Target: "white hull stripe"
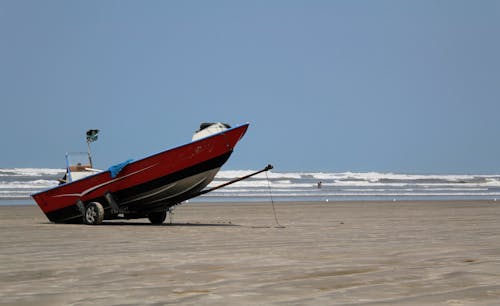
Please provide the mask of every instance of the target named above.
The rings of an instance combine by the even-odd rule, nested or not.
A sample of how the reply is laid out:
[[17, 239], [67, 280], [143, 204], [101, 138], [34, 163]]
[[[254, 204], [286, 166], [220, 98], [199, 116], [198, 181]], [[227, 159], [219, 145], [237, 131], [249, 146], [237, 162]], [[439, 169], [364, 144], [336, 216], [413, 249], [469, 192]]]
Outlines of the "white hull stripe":
[[112, 180], [106, 182], [92, 187], [88, 189], [83, 191], [82, 193], [67, 194], [63, 194], [52, 196], [55, 197], [82, 197], [89, 193], [107, 185], [111, 184], [117, 181], [119, 181], [131, 176], [145, 171], [158, 165], [158, 163], [153, 165], [152, 165], [142, 169], [129, 174], [122, 177], [116, 178]]

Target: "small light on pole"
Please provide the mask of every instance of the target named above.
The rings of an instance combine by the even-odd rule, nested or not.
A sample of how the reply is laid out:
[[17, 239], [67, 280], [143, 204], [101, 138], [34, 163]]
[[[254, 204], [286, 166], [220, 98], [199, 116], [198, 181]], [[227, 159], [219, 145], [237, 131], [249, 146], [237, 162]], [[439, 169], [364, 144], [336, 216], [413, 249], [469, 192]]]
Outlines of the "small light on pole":
[[88, 154], [90, 163], [90, 167], [93, 168], [90, 143], [96, 141], [98, 138], [99, 129], [91, 129], [86, 132], [86, 139], [88, 147]]

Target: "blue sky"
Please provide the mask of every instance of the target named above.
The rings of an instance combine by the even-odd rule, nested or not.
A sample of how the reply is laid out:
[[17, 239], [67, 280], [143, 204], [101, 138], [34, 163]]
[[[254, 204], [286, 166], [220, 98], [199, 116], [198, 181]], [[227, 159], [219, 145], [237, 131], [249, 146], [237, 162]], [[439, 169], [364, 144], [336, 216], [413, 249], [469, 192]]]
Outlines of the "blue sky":
[[234, 125], [250, 121], [251, 127], [224, 169], [255, 169], [272, 162], [278, 171], [368, 171], [422, 173], [500, 173], [500, 1], [116, 1], [0, 1], [0, 87], [2, 143], [0, 153], [0, 167], [64, 167], [64, 152], [85, 150], [84, 133], [89, 128], [101, 128], [101, 137], [94, 146], [95, 164], [102, 168], [129, 158], [137, 159], [189, 141], [193, 131], [204, 121], [223, 121]]

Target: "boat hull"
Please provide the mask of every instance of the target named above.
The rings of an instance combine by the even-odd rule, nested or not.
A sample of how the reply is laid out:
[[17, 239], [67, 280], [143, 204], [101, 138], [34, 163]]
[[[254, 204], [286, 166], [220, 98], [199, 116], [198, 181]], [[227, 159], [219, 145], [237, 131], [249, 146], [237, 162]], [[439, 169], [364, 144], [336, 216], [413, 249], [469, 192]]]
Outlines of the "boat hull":
[[51, 222], [81, 222], [83, 213], [81, 205], [86, 205], [92, 202], [99, 202], [104, 206], [105, 214], [104, 219], [113, 219], [119, 217], [111, 205], [106, 199], [106, 194], [111, 194], [122, 213], [120, 217], [133, 218], [140, 218], [145, 217], [152, 212], [165, 210], [195, 196], [211, 182], [222, 165], [227, 161], [240, 138], [245, 134], [249, 124], [245, 124], [173, 149], [168, 150], [129, 164], [113, 179], [109, 171], [104, 172], [45, 191], [31, 195]]

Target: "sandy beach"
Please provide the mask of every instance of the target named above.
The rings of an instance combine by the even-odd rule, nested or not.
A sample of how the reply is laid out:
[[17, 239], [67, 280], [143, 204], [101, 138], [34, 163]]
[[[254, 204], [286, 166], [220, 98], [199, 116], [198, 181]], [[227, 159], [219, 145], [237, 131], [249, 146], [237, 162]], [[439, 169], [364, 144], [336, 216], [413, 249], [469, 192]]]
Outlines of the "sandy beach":
[[5, 305], [160, 305], [175, 303], [189, 305], [242, 305], [319, 305], [346, 304], [367, 305], [382, 304], [405, 305], [499, 305], [500, 298], [500, 202], [476, 201], [445, 201], [439, 202], [303, 202], [274, 204], [283, 229], [276, 225], [270, 203], [190, 203], [177, 207], [170, 224], [152, 226], [146, 220], [109, 222], [101, 226], [51, 224], [36, 206], [0, 206], [0, 304]]

